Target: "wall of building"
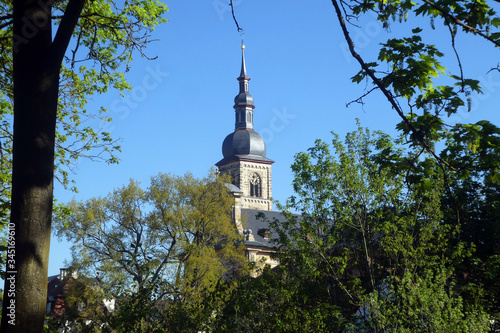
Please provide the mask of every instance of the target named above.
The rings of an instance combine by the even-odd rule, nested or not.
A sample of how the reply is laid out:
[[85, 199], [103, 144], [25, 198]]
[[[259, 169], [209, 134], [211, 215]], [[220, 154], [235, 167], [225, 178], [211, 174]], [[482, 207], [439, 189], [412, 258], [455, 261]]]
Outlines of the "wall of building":
[[[231, 174], [234, 180], [233, 183], [235, 185], [243, 192], [240, 201], [240, 207], [245, 208], [263, 210], [269, 211], [272, 210], [272, 169], [270, 164], [264, 164], [258, 162], [238, 160], [218, 167], [221, 174]], [[252, 196], [250, 187], [251, 181], [255, 174], [259, 175], [261, 184], [260, 183], [261, 192], [258, 197]]]

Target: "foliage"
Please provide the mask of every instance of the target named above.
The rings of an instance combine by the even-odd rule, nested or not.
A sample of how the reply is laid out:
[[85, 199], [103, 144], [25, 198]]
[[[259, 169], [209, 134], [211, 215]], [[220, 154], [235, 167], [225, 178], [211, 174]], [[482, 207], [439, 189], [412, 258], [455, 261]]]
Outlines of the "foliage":
[[[359, 128], [356, 132], [349, 133], [343, 144], [335, 134], [331, 146], [319, 140], [307, 153], [298, 153], [292, 168], [295, 177], [293, 183], [295, 194], [282, 209], [286, 221], [271, 221], [279, 237], [277, 244], [280, 250], [277, 257], [281, 263], [278, 269], [267, 270], [258, 278], [240, 286], [220, 318], [219, 327], [240, 331], [252, 331], [263, 321], [270, 331], [284, 332], [303, 331], [413, 331], [418, 332], [441, 331], [447, 324], [456, 327], [456, 331], [487, 331], [489, 323], [482, 304], [462, 297], [463, 290], [456, 272], [456, 265], [471, 257], [470, 247], [456, 238], [458, 227], [445, 223], [441, 200], [444, 194], [443, 171], [433, 158], [418, 160], [419, 153], [401, 148], [399, 141], [394, 142], [388, 135], [378, 132], [373, 135], [367, 130]], [[418, 181], [413, 181], [404, 168], [393, 168], [389, 162], [382, 164], [381, 156], [404, 160], [415, 159], [422, 164], [422, 171], [418, 176]], [[482, 287], [469, 285], [477, 293], [482, 293]], [[289, 212], [299, 211], [300, 217]]]
[[[468, 35], [468, 40], [479, 39], [483, 42], [474, 60], [482, 59], [485, 52], [496, 53], [500, 44], [500, 20], [493, 1], [399, 1], [342, 1], [332, 0], [340, 25], [352, 56], [362, 68], [351, 80], [357, 84], [365, 80], [374, 86], [365, 95], [355, 101], [362, 103], [365, 96], [375, 91], [380, 91], [402, 120], [398, 127], [414, 153], [408, 156], [401, 156], [387, 148], [379, 156], [379, 163], [395, 170], [404, 170], [408, 182], [414, 185], [424, 184], [433, 163], [427, 155], [431, 155], [437, 162], [442, 174], [444, 192], [441, 199], [444, 225], [455, 230], [450, 241], [450, 248], [457, 248], [462, 245], [473, 253], [455, 265], [456, 282], [455, 289], [459, 290], [466, 304], [483, 307], [494, 321], [498, 322], [500, 310], [497, 298], [499, 287], [498, 282], [500, 259], [496, 244], [500, 241], [497, 215], [500, 148], [500, 128], [486, 119], [473, 123], [455, 123], [447, 118], [460, 112], [471, 111], [471, 94], [482, 94], [482, 82], [466, 76], [470, 65], [462, 61], [460, 49], [457, 42], [459, 35]], [[346, 23], [362, 18], [372, 14], [387, 30], [411, 28], [411, 33], [403, 33], [402, 37], [388, 39], [380, 44], [377, 61], [369, 60], [357, 51], [350, 35], [353, 31]], [[438, 34], [445, 37], [449, 36], [449, 43], [432, 44], [428, 38]], [[499, 72], [498, 63], [491, 63], [488, 74], [494, 75]], [[431, 34], [427, 30], [425, 21], [430, 22]], [[473, 53], [469, 46], [467, 53]]]
[[[458, 34], [473, 34], [494, 47], [500, 46], [500, 22], [492, 1], [481, 1], [331, 0], [351, 55], [362, 67], [352, 78], [353, 83], [367, 82], [367, 93], [353, 102], [363, 104], [367, 95], [379, 90], [402, 121], [396, 126], [403, 138], [395, 143], [382, 133], [373, 138], [360, 130], [347, 136], [345, 148], [336, 137], [333, 141], [335, 153], [330, 155], [329, 146], [320, 141], [306, 153], [298, 154], [292, 168], [295, 174], [294, 186], [297, 196], [291, 198], [283, 209], [287, 222], [273, 221], [280, 236], [278, 243], [282, 252], [277, 256], [282, 264], [279, 269], [264, 272], [260, 278], [239, 287], [230, 304], [237, 309], [255, 302], [267, 310], [268, 323], [263, 312], [250, 308], [248, 316], [235, 319], [236, 312], [226, 307], [218, 327], [238, 327], [243, 331], [250, 331], [263, 320], [276, 331], [302, 331], [293, 318], [282, 328], [274, 315], [282, 311], [281, 303], [295, 289], [274, 289], [282, 277], [291, 286], [313, 285], [311, 289], [300, 289], [302, 299], [289, 298], [297, 309], [305, 309], [314, 302], [332, 305], [330, 315], [326, 312], [317, 317], [325, 331], [385, 331], [440, 332], [488, 331], [490, 319], [498, 323], [499, 313], [498, 299], [500, 258], [497, 245], [500, 240], [498, 214], [500, 129], [487, 120], [469, 124], [454, 123], [446, 118], [463, 111], [471, 111], [471, 93], [482, 94], [481, 81], [464, 76], [466, 71], [455, 43]], [[409, 25], [411, 32], [381, 42], [377, 59], [369, 60], [356, 50], [351, 34], [368, 15], [377, 19], [387, 31]], [[420, 17], [429, 19], [432, 31], [441, 22], [450, 38], [450, 43], [431, 44], [426, 37], [438, 35], [426, 33]], [[444, 57], [447, 45], [456, 60]], [[303, 215], [299, 220], [288, 212], [295, 209]], [[261, 298], [252, 297], [252, 288], [258, 288]], [[492, 63], [489, 72], [499, 72], [498, 64]], [[473, 60], [483, 59], [479, 53]]]
[[[16, 293], [8, 294], [3, 307], [16, 301], [16, 325], [11, 324], [4, 310], [0, 330], [4, 332], [39, 332], [43, 327], [52, 214], [54, 176], [60, 175], [63, 184], [68, 185], [67, 171], [78, 157], [85, 156], [94, 159], [102, 158], [111, 162], [117, 162], [114, 153], [120, 148], [109, 134], [97, 124], [110, 118], [100, 119], [103, 112], [87, 113], [85, 106], [89, 95], [106, 92], [111, 86], [121, 91], [127, 88], [123, 73], [127, 71], [132, 54], [137, 51], [144, 56], [143, 49], [150, 41], [149, 34], [156, 25], [167, 20], [163, 16], [167, 9], [164, 4], [156, 0], [115, 2], [78, 0], [44, 1], [17, 0], [0, 2], [0, 44], [2, 55], [0, 62], [0, 121], [2, 125], [0, 148], [7, 159], [12, 161], [12, 171], [2, 175], [2, 181], [11, 182], [12, 186], [6, 186], [7, 192], [0, 193], [1, 202], [10, 195], [10, 221], [15, 229], [22, 231], [16, 234], [15, 260], [8, 270], [16, 285]], [[0, 171], [5, 171], [10, 162], [6, 162]], [[86, 69], [84, 62], [93, 68]], [[13, 129], [9, 128], [13, 118]]]
[[[343, 325], [339, 307], [324, 301], [325, 289], [320, 280], [298, 278], [296, 274], [288, 272], [284, 266], [279, 266], [272, 269], [267, 265], [262, 271], [260, 276], [256, 278], [248, 276], [243, 278], [229, 286], [223, 286], [222, 290], [229, 287], [237, 287], [230, 295], [230, 299], [222, 304], [210, 303], [216, 314], [210, 327], [213, 331], [220, 332], [317, 332], [334, 331]], [[330, 321], [333, 317], [337, 321]]]
[[[497, 245], [500, 241], [499, 205], [500, 195], [500, 184], [496, 179], [499, 156], [495, 150], [480, 148], [476, 151], [464, 149], [458, 158], [464, 163], [470, 163], [470, 168], [460, 170], [457, 172], [460, 176], [451, 181], [450, 190], [443, 199], [443, 205], [445, 213], [445, 222], [460, 226], [460, 234], [456, 235], [454, 242], [466, 242], [472, 246], [474, 250], [473, 255], [457, 265], [457, 277], [459, 277], [459, 284], [463, 289], [463, 296], [471, 302], [475, 302], [486, 308], [497, 324], [500, 317], [500, 302], [497, 297], [500, 291], [500, 250]], [[449, 145], [451, 151], [457, 149], [455, 139]], [[480, 286], [485, 292], [478, 294], [475, 286]], [[498, 139], [498, 134], [489, 138], [493, 142]]]
[[[150, 34], [158, 24], [166, 22], [164, 15], [168, 9], [165, 4], [155, 0], [146, 1], [127, 1], [123, 3], [104, 1], [93, 1], [86, 4], [73, 34], [72, 52], [65, 57], [60, 73], [57, 134], [56, 135], [56, 177], [63, 186], [76, 190], [69, 175], [79, 158], [118, 163], [116, 153], [120, 151], [119, 142], [106, 131], [107, 123], [111, 121], [104, 106], [97, 110], [88, 110], [87, 104], [92, 96], [105, 93], [112, 88], [120, 92], [131, 88], [125, 79], [124, 73], [128, 72], [134, 51], [144, 55], [145, 48], [151, 41]], [[37, 26], [30, 26], [27, 31], [28, 36], [13, 36], [13, 1], [1, 1], [0, 6], [0, 48], [2, 56], [0, 62], [0, 226], [5, 228], [9, 220], [12, 174], [13, 109], [13, 52], [28, 41], [30, 28], [37, 30]], [[52, 18], [54, 27], [58, 26], [64, 16], [69, 1], [57, 1], [52, 7]], [[49, 6], [42, 1], [43, 6]]]
[[[131, 88], [125, 79], [124, 73], [129, 71], [134, 52], [146, 57], [145, 49], [152, 40], [150, 34], [158, 25], [167, 21], [163, 16], [168, 9], [164, 3], [156, 0], [119, 2], [101, 1], [86, 2], [75, 29], [72, 33], [74, 40], [71, 52], [65, 55], [61, 70], [59, 89], [57, 148], [57, 164], [59, 168], [59, 178], [63, 184], [68, 184], [68, 169], [78, 158], [83, 157], [116, 163], [117, 159], [114, 154], [119, 148], [116, 143], [105, 130], [105, 124], [112, 120], [106, 113], [106, 108], [102, 107], [94, 112], [87, 109], [87, 104], [92, 96], [108, 92], [112, 88], [121, 92]], [[0, 43], [2, 54], [0, 70], [0, 100], [1, 140], [2, 160], [10, 160], [11, 153], [13, 101], [12, 72], [12, 53], [14, 48], [26, 43], [25, 36], [16, 36], [12, 44], [12, 25], [13, 21], [12, 2], [4, 0], [0, 7], [1, 28]], [[54, 2], [51, 19], [56, 27], [60, 24], [70, 0]], [[93, 154], [89, 153], [92, 149], [97, 150]]]
[[52, 317], [47, 320], [48, 325], [47, 332], [58, 332], [64, 329], [70, 329], [79, 332], [100, 332], [102, 327], [100, 323], [105, 322], [109, 315], [109, 311], [104, 302], [106, 295], [100, 287], [98, 281], [81, 275], [74, 279], [67, 279], [62, 283], [65, 283], [65, 291], [64, 298], [65, 312], [59, 317]]
[[[456, 287], [466, 302], [486, 309], [492, 319], [498, 322], [500, 307], [497, 297], [500, 286], [498, 277], [500, 273], [500, 253], [497, 245], [500, 240], [500, 232], [498, 220], [498, 208], [500, 185], [497, 180], [499, 155], [498, 145], [500, 138], [500, 130], [488, 121], [482, 121], [472, 125], [459, 124], [447, 132], [444, 149], [439, 153], [443, 160], [449, 160], [451, 168], [439, 167], [445, 189], [441, 195], [441, 206], [443, 224], [455, 230], [450, 239], [450, 249], [463, 247], [472, 254], [455, 263]], [[377, 155], [377, 162], [395, 172], [404, 172], [407, 183], [432, 192], [434, 186], [426, 180], [436, 169], [436, 161], [429, 157], [423, 158], [418, 149], [412, 156], [401, 156], [391, 148], [386, 148]]]
[[394, 281], [388, 280], [386, 288], [372, 293], [367, 297], [366, 304], [361, 312], [363, 319], [369, 316], [369, 320], [360, 320], [359, 325], [367, 330], [381, 328], [388, 331], [412, 332], [489, 332], [489, 316], [483, 312], [468, 312], [464, 307], [463, 300], [454, 290], [455, 285], [449, 281], [448, 272], [444, 271], [437, 271], [425, 270], [418, 274], [405, 273], [401, 278]]
[[[500, 20], [493, 4], [488, 1], [432, 1], [428, 0], [416, 1], [397, 0], [393, 1], [370, 0], [366, 1], [343, 1], [331, 0], [351, 54], [361, 66], [361, 70], [351, 78], [354, 83], [361, 83], [364, 79], [373, 84], [373, 88], [355, 102], [362, 103], [365, 96], [375, 91], [380, 91], [401, 119], [398, 129], [405, 134], [411, 145], [422, 148], [438, 160], [443, 167], [451, 170], [468, 167], [455, 158], [454, 154], [441, 154], [435, 149], [436, 144], [446, 141], [451, 126], [454, 136], [460, 135], [459, 141], [470, 149], [476, 149], [481, 142], [481, 148], [499, 151], [498, 143], [481, 140], [487, 136], [487, 132], [498, 131], [497, 127], [484, 121], [473, 124], [462, 124], [448, 123], [446, 118], [460, 111], [470, 111], [472, 93], [482, 94], [481, 81], [465, 77], [466, 69], [455, 41], [458, 34], [471, 34], [482, 37], [485, 42], [495, 47], [500, 46]], [[381, 44], [376, 61], [366, 60], [356, 49], [346, 22], [353, 22], [371, 14], [388, 30], [396, 28], [404, 31], [405, 26], [411, 26], [411, 32], [400, 38], [391, 38]], [[450, 43], [437, 45], [427, 43], [428, 37], [437, 33], [450, 35]], [[431, 24], [432, 34], [425, 31], [422, 21], [419, 17], [428, 18]], [[498, 178], [498, 168], [494, 168], [492, 176]], [[491, 71], [499, 71], [495, 62], [491, 67]], [[444, 59], [445, 50], [454, 55]], [[436, 26], [442, 22], [443, 28]], [[498, 52], [493, 47], [490, 52]]]
[[[58, 236], [64, 236], [75, 244], [72, 249], [75, 269], [88, 276], [98, 276], [99, 284], [107, 297], [120, 301], [118, 310], [107, 323], [116, 329], [121, 328], [129, 332], [154, 331], [155, 327], [172, 325], [169, 313], [189, 313], [188, 318], [207, 315], [197, 305], [211, 292], [222, 277], [231, 277], [243, 269], [244, 256], [239, 243], [240, 239], [232, 222], [231, 214], [234, 200], [225, 186], [228, 178], [211, 173], [209, 177], [198, 179], [187, 173], [184, 177], [161, 174], [151, 178], [151, 183], [147, 190], [141, 189], [138, 183], [132, 180], [127, 186], [117, 189], [104, 198], [94, 198], [81, 203], [73, 201], [68, 205], [72, 212], [68, 219], [58, 220]], [[177, 324], [188, 325], [184, 322]]]

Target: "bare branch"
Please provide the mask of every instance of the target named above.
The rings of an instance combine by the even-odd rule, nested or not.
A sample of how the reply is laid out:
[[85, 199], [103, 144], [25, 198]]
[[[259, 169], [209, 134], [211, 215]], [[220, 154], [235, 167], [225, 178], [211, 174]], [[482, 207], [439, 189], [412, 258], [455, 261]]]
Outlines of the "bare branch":
[[497, 64], [497, 66], [493, 68], [492, 68], [486, 73], [489, 73], [496, 70], [496, 71], [500, 72], [500, 64]]
[[5, 22], [1, 24], [0, 25], [0, 30], [3, 29], [8, 26], [13, 24], [13, 20], [11, 19], [10, 19]]
[[242, 27], [241, 29], [240, 27], [237, 20], [236, 19], [234, 11], [233, 1], [231, 0], [230, 0], [230, 4], [229, 4], [231, 8], [232, 16], [237, 28], [238, 33], [239, 32], [243, 31]]
[[455, 32], [448, 22], [446, 22], [446, 24], [450, 32], [451, 37], [452, 47], [456, 56], [460, 71], [460, 75], [461, 81], [462, 91], [464, 91], [464, 84], [465, 86], [464, 79], [463, 70], [460, 58], [455, 46]]
[[369, 95], [373, 91], [378, 89], [378, 87], [374, 87], [364, 94], [358, 98], [347, 103], [346, 102], [346, 107], [349, 107], [351, 104], [356, 103], [363, 105], [364, 105], [363, 98], [364, 98]]

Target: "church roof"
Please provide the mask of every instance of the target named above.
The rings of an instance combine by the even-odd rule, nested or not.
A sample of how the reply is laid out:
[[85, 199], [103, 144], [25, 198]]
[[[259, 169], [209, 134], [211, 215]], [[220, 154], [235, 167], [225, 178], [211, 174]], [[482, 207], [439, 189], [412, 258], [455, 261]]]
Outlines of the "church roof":
[[224, 157], [229, 157], [235, 155], [240, 155], [247, 154], [258, 155], [264, 157], [266, 156], [266, 147], [263, 138], [256, 132], [252, 130], [237, 130], [227, 136], [223, 143], [223, 147], [222, 148]]
[[247, 74], [244, 53], [244, 45], [242, 45], [242, 62], [240, 75], [237, 80], [239, 81], [239, 93], [235, 98], [234, 102], [235, 116], [235, 131], [226, 136], [222, 146], [222, 151], [224, 158], [216, 164], [217, 166], [236, 159], [247, 159], [271, 163], [274, 161], [266, 158], [266, 145], [261, 135], [253, 130], [253, 98], [250, 94], [248, 88], [248, 83], [250, 78]]
[[229, 190], [232, 193], [243, 193], [236, 185], [229, 183], [225, 183], [225, 185]]
[[231, 156], [222, 159], [214, 165], [219, 166], [220, 166], [225, 164], [236, 160], [245, 161], [253, 161], [262, 162], [266, 164], [272, 164], [275, 162], [274, 161], [268, 158], [257, 155], [244, 154], [240, 155], [235, 155]]
[[[241, 212], [242, 219], [244, 224], [246, 224], [246, 230], [250, 229], [253, 236], [255, 240], [244, 240], [245, 245], [250, 246], [256, 246], [269, 248], [273, 248], [275, 244], [272, 244], [271, 240], [276, 234], [273, 235], [273, 231], [269, 223], [275, 219], [281, 221], [285, 221], [285, 218], [280, 211], [270, 211], [251, 209], [242, 209]], [[264, 214], [264, 218], [256, 218], [260, 213]]]

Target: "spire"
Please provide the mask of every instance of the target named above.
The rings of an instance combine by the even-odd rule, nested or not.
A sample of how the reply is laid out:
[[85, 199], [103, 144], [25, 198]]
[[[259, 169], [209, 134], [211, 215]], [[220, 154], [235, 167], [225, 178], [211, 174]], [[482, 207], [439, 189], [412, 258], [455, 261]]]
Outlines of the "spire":
[[240, 78], [248, 78], [248, 80], [251, 79], [247, 76], [246, 69], [245, 59], [244, 52], [245, 46], [242, 42], [241, 51], [242, 49], [242, 63], [241, 67]]
[[253, 97], [250, 95], [248, 87], [249, 87], [248, 83], [250, 79], [247, 74], [246, 70], [246, 66], [244, 54], [245, 45], [243, 43], [241, 47], [242, 51], [242, 62], [240, 75], [237, 79], [239, 82], [239, 94], [234, 98], [235, 105], [234, 105], [236, 121], [235, 122], [235, 130], [244, 129], [253, 129], [253, 111], [254, 107], [253, 102]]
[[[267, 164], [275, 163], [266, 157], [266, 145], [261, 135], [253, 129], [253, 109], [254, 111], [253, 98], [248, 91], [248, 83], [250, 79], [247, 74], [244, 53], [245, 47], [242, 42], [242, 62], [240, 75], [237, 79], [239, 82], [239, 94], [234, 98], [235, 122], [235, 130], [224, 138], [222, 147], [223, 159], [219, 161], [216, 165], [226, 172], [229, 169], [225, 169], [224, 165], [234, 165], [233, 162], [243, 160], [252, 161], [256, 163]], [[270, 179], [270, 175], [265, 179]], [[270, 182], [268, 188], [270, 192]]]

